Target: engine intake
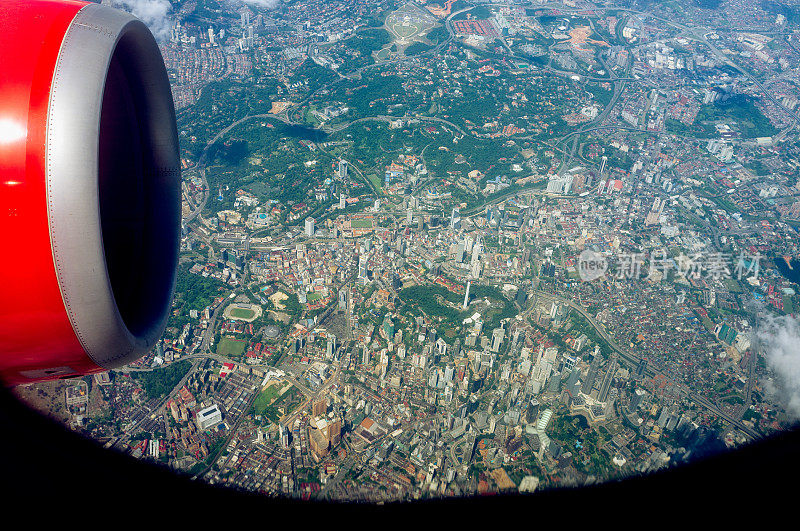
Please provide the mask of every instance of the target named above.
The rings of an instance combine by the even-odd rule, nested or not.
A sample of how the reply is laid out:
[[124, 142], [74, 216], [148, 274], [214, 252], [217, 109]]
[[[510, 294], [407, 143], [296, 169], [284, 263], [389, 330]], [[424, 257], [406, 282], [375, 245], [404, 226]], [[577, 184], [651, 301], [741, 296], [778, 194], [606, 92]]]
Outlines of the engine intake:
[[142, 21], [115, 9], [83, 2], [38, 0], [4, 2], [0, 8], [0, 22], [13, 26], [0, 34], [0, 64], [4, 64], [0, 88], [0, 246], [11, 254], [0, 266], [0, 377], [10, 384], [99, 372], [133, 361], [152, 348], [163, 332], [173, 292], [180, 236], [180, 165], [174, 108], [166, 70], [155, 39]]

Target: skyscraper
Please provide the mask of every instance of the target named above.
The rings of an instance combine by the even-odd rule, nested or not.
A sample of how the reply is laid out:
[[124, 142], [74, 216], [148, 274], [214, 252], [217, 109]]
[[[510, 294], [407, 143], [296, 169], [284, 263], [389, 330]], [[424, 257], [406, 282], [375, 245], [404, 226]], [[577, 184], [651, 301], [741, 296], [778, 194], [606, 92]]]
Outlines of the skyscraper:
[[642, 401], [646, 394], [644, 390], [640, 388], [637, 388], [632, 395], [629, 405], [629, 411], [633, 412], [641, 405]]
[[330, 335], [327, 340], [326, 349], [326, 359], [329, 359], [333, 357], [333, 354], [336, 348], [336, 335]]
[[491, 349], [493, 352], [497, 352], [500, 350], [505, 334], [505, 329], [501, 328], [497, 328], [492, 331]]
[[284, 427], [285, 426], [279, 424], [279, 434], [280, 444], [282, 448], [287, 449], [289, 448], [289, 432], [288, 428]]
[[456, 246], [455, 256], [455, 260], [457, 263], [461, 263], [464, 261], [465, 253], [465, 245], [463, 241], [460, 241]]
[[313, 403], [313, 408], [312, 414], [316, 417], [324, 416], [327, 411], [327, 402], [324, 398]]
[[612, 356], [606, 373], [601, 386], [599, 395], [598, 400], [604, 403], [608, 397], [609, 391], [610, 390], [613, 378], [617, 370], [618, 365], [617, 360], [617, 356], [616, 351]]
[[366, 255], [363, 254], [359, 256], [359, 262], [358, 277], [363, 279], [367, 279], [368, 273], [367, 268], [368, 264], [368, 260]]
[[567, 379], [566, 386], [566, 390], [573, 396], [577, 395], [580, 383], [580, 370], [577, 368], [573, 368], [569, 375]]
[[645, 359], [641, 359], [637, 367], [635, 375], [635, 380], [639, 380], [643, 378], [645, 374], [647, 365], [647, 361]]
[[599, 356], [599, 352], [595, 351], [595, 355], [590, 365], [586, 378], [583, 383], [581, 391], [588, 396], [590, 394], [595, 382], [599, 369], [601, 357]]
[[341, 439], [341, 432], [342, 422], [340, 418], [337, 418], [328, 425], [328, 431], [329, 439], [331, 446], [335, 446]]
[[451, 212], [450, 227], [451, 229], [455, 229], [459, 225], [460, 219], [459, 211], [458, 208], [453, 208]]

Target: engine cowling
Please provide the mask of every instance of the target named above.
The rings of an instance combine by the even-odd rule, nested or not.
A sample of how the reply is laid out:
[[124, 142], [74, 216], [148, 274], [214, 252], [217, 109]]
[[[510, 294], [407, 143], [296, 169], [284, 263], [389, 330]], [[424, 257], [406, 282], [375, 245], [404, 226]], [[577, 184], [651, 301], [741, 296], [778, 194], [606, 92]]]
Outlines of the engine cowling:
[[0, 9], [0, 189], [0, 380], [12, 384], [90, 374], [131, 362], [152, 348], [163, 332], [173, 292], [180, 236], [180, 162], [174, 108], [165, 66], [154, 37], [141, 21], [123, 12], [97, 4], [67, 0], [3, 0]]

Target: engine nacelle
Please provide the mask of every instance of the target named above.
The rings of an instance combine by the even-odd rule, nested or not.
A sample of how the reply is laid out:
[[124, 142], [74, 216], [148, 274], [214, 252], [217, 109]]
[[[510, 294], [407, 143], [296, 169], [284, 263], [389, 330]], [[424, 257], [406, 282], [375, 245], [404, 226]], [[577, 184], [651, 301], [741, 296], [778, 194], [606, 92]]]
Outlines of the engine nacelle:
[[133, 361], [152, 348], [163, 332], [173, 293], [180, 237], [180, 162], [175, 114], [167, 73], [155, 39], [143, 23], [129, 14], [97, 4], [67, 0], [3, 0], [0, 4], [0, 247], [0, 380], [12, 384], [95, 373]]

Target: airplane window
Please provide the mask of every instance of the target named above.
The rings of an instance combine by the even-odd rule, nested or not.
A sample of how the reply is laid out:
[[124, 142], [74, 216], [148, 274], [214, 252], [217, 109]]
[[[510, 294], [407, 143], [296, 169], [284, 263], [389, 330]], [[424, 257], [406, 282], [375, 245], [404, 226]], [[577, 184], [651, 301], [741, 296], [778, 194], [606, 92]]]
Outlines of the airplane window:
[[104, 3], [139, 17], [156, 37], [169, 76], [180, 144], [181, 212], [179, 255], [166, 228], [177, 216], [159, 196], [158, 130], [166, 114], [149, 110], [147, 73], [136, 69], [135, 43], [122, 40], [110, 62], [99, 130], [103, 244], [115, 301], [132, 334], [152, 329], [165, 317], [153, 309], [169, 306], [164, 334], [141, 359], [79, 377], [68, 367], [53, 366], [62, 379], [17, 385], [12, 391], [26, 404], [112, 450], [207, 484], [283, 499], [375, 503], [531, 493], [628, 481], [740, 451], [794, 431], [800, 411], [800, 183], [800, 77], [800, 9], [795, 2], [701, 0], [596, 2], [589, 0], [484, 2], [477, 0], [112, 0]]

